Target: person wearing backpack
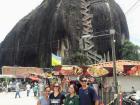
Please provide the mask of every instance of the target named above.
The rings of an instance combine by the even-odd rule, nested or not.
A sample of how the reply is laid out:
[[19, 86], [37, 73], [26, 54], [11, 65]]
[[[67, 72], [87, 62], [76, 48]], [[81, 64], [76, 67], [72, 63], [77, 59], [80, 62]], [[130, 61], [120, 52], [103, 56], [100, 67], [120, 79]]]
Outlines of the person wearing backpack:
[[99, 100], [97, 95], [94, 89], [87, 85], [88, 81], [86, 77], [85, 76], [81, 76], [80, 78], [80, 82], [82, 86], [79, 90], [80, 105], [99, 105]]
[[68, 90], [70, 94], [66, 96], [64, 103], [64, 105], [79, 105], [79, 96], [75, 93], [77, 93], [77, 88], [75, 84], [72, 84], [70, 85]]

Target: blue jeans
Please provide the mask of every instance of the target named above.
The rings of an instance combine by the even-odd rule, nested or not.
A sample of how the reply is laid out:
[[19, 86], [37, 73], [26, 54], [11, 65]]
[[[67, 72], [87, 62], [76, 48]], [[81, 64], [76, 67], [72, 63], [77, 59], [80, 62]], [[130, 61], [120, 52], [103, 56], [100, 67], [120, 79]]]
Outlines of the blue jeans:
[[18, 91], [16, 91], [15, 97], [16, 99], [18, 95], [20, 99], [20, 92]]
[[29, 96], [30, 90], [27, 90], [27, 96]]

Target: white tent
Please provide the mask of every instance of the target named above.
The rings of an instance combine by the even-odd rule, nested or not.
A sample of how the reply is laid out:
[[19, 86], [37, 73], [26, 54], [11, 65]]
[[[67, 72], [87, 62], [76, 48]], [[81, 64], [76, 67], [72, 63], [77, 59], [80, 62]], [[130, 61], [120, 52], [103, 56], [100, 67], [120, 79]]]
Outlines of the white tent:
[[0, 78], [17, 78], [13, 75], [0, 75]]

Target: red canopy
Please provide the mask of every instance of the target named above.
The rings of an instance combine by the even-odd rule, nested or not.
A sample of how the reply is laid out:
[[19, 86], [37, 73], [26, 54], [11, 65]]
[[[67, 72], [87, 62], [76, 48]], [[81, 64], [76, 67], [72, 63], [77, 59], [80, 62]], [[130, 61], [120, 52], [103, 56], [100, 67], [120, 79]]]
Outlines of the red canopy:
[[75, 66], [71, 65], [65, 65], [61, 66], [55, 67], [55, 72], [59, 73], [59, 75], [80, 75], [82, 73], [82, 69], [80, 67], [73, 65]]
[[86, 70], [90, 67], [88, 66], [80, 66], [82, 69], [83, 70], [82, 75], [87, 76], [93, 76], [91, 75], [93, 74], [88, 71]]
[[37, 77], [31, 76], [32, 77], [28, 77], [33, 81], [37, 81], [41, 80]]
[[126, 72], [130, 75], [140, 75], [140, 65], [137, 65], [133, 67], [129, 70]]
[[78, 77], [78, 75], [93, 76], [98, 77], [107, 75], [109, 72], [108, 70], [102, 67], [87, 66], [82, 66], [68, 65], [65, 65], [61, 66], [55, 67], [55, 73], [56, 71], [58, 75], [77, 75]]

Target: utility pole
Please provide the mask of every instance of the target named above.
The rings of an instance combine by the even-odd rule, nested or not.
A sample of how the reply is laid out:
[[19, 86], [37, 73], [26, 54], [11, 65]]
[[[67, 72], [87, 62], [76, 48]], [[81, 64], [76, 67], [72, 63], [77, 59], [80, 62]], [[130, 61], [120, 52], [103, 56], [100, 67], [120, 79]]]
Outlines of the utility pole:
[[116, 55], [115, 51], [116, 53], [115, 48], [115, 40], [114, 36], [115, 34], [115, 30], [114, 29], [110, 29], [111, 39], [112, 53], [113, 69], [113, 75], [114, 79], [115, 89], [116, 94], [118, 94], [118, 85], [117, 78], [116, 65]]
[[[113, 19], [111, 8], [111, 7], [110, 3], [111, 5], [110, 0], [107, 0], [106, 4], [109, 12], [110, 22], [110, 28], [111, 42], [112, 50], [112, 54], [113, 68], [113, 76], [115, 88], [115, 94], [118, 94], [118, 84], [117, 79], [116, 66], [116, 55], [115, 51], [116, 53], [115, 48], [115, 31], [113, 22], [112, 18]], [[113, 103], [116, 105], [118, 105], [118, 102]]]

